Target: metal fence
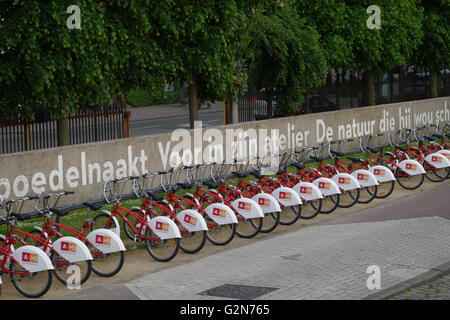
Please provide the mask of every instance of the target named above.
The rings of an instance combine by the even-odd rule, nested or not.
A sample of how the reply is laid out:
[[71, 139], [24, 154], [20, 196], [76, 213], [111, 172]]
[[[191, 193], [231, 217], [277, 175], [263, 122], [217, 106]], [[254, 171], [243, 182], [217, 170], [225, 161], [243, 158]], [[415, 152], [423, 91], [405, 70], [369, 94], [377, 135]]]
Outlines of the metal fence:
[[[341, 70], [329, 75], [326, 84], [320, 87], [310, 89], [304, 97], [304, 101], [299, 104], [298, 113], [312, 113], [362, 107], [367, 105], [367, 99], [364, 88], [365, 84], [362, 71], [350, 72]], [[399, 66], [386, 73], [378, 76], [375, 80], [375, 92], [377, 104], [381, 104], [424, 99], [430, 96], [429, 76], [429, 72], [417, 70], [413, 67], [403, 66]], [[238, 98], [238, 102], [239, 122], [243, 122], [272, 118], [280, 113], [275, 111], [276, 107], [276, 102], [266, 98], [265, 92], [248, 92], [246, 95]], [[442, 86], [439, 92], [439, 96], [446, 96], [450, 94], [450, 70], [442, 70], [440, 78], [442, 82]]]
[[[130, 129], [129, 124], [130, 116], [129, 112], [125, 110], [123, 106], [104, 106], [100, 107], [92, 107], [79, 109], [76, 114], [72, 115], [67, 118], [69, 127], [70, 144], [79, 144], [100, 141], [118, 139], [130, 136]], [[58, 146], [57, 120], [51, 114], [48, 110], [42, 109], [36, 112], [34, 121], [20, 118], [10, 120], [0, 119], [0, 154], [4, 154], [56, 147]]]

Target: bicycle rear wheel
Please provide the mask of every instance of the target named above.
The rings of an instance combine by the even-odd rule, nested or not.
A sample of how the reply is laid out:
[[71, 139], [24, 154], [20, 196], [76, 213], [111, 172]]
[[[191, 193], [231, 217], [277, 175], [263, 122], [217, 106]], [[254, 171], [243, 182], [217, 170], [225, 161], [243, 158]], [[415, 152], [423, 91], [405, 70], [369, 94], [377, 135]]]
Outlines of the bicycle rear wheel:
[[153, 231], [147, 228], [146, 231], [146, 238], [151, 238], [145, 240], [146, 247], [149, 254], [156, 260], [160, 262], [166, 262], [172, 260], [177, 254], [179, 250], [180, 244], [180, 239], [178, 238], [169, 239], [151, 240], [152, 239], [158, 239], [157, 235], [153, 233]]
[[212, 219], [205, 215], [204, 217], [208, 227], [207, 238], [209, 241], [215, 245], [225, 245], [232, 241], [236, 233], [236, 224], [233, 223], [229, 224], [220, 225], [213, 221]]
[[325, 214], [329, 214], [333, 212], [338, 206], [340, 201], [340, 195], [338, 194], [333, 194], [335, 195], [327, 196], [323, 199], [322, 200], [322, 206], [320, 210], [320, 213]]
[[257, 235], [261, 230], [263, 223], [263, 222], [262, 218], [258, 218], [246, 219], [242, 217], [242, 216], [238, 214], [237, 217], [239, 222], [236, 228], [236, 233], [239, 237], [244, 238], [251, 238]]
[[398, 167], [394, 172], [394, 176], [396, 177], [397, 181], [401, 187], [408, 190], [412, 190], [416, 189], [420, 187], [424, 181], [424, 176], [426, 175], [422, 174], [411, 176], [409, 175], [400, 169]]
[[[68, 287], [75, 287], [79, 286], [84, 283], [88, 280], [91, 274], [92, 268], [92, 261], [88, 260], [71, 263], [69, 262], [60, 255], [54, 251], [51, 252], [50, 259], [54, 267], [54, 272], [55, 276], [60, 282]], [[72, 279], [74, 280], [72, 283]], [[74, 276], [71, 275], [74, 274]]]
[[51, 286], [52, 282], [52, 270], [47, 270], [34, 273], [29, 273], [21, 266], [13, 260], [11, 260], [9, 270], [13, 272], [10, 276], [11, 281], [16, 289], [23, 295], [29, 298], [37, 298], [42, 296], [48, 291]]
[[284, 225], [290, 225], [296, 222], [300, 217], [300, 215], [302, 211], [302, 207], [303, 206], [300, 205], [296, 206], [282, 207], [282, 210], [280, 214], [280, 219], [279, 224]]
[[260, 232], [264, 233], [268, 233], [272, 231], [278, 226], [280, 219], [280, 212], [275, 212], [271, 213], [263, 214], [266, 216], [262, 219], [263, 221], [263, 223]]
[[365, 187], [360, 191], [360, 195], [357, 201], [359, 203], [363, 203], [365, 204], [370, 202], [376, 197], [378, 189], [378, 187], [377, 185], [373, 185], [375, 186]]
[[351, 207], [357, 203], [360, 196], [360, 189], [351, 189], [353, 190], [348, 190], [343, 192], [338, 196], [340, 197], [339, 201], [338, 206], [342, 208], [347, 208]]
[[315, 199], [317, 200], [312, 200], [308, 201], [303, 205], [301, 209], [300, 216], [303, 219], [311, 219], [315, 217], [319, 214], [322, 207], [322, 199]]
[[114, 252], [110, 253], [104, 253], [99, 250], [91, 245], [87, 242], [84, 242], [89, 249], [94, 260], [92, 262], [92, 271], [99, 276], [104, 277], [110, 277], [116, 274], [122, 269], [124, 262], [125, 255], [123, 251]]
[[378, 189], [376, 194], [375, 197], [381, 199], [387, 198], [390, 194], [391, 195], [394, 189], [395, 185], [395, 181], [387, 181], [389, 182], [384, 182], [379, 184], [377, 187]]
[[425, 168], [425, 177], [426, 175], [427, 179], [433, 182], [441, 182], [445, 180], [449, 176], [450, 172], [450, 167], [445, 167], [447, 168], [439, 168], [441, 169], [435, 168], [429, 168], [431, 169]]
[[181, 237], [180, 244], [180, 249], [184, 252], [189, 254], [193, 254], [201, 250], [204, 246], [206, 242], [207, 236], [207, 231], [202, 231], [190, 232], [179, 226], [182, 238]]

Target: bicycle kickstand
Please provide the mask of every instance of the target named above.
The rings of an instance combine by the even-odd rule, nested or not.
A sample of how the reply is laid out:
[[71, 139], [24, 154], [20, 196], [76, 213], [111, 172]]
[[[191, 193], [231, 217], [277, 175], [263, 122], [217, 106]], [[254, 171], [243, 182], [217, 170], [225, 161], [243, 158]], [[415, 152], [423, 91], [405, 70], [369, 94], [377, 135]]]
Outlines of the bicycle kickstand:
[[137, 235], [134, 235], [133, 245], [131, 246], [129, 250], [132, 251], [136, 250], [137, 248], [136, 241], [137, 243]]

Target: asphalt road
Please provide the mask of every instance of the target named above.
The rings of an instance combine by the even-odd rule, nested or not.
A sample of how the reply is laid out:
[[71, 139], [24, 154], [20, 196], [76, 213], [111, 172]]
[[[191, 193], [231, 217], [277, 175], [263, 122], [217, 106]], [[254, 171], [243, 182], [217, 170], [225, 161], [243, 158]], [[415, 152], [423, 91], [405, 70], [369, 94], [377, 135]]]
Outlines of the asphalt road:
[[[188, 114], [182, 114], [184, 115], [175, 116], [159, 117], [155, 118], [131, 121], [131, 137], [155, 134], [169, 132], [179, 128], [189, 129], [190, 127]], [[202, 127], [205, 127], [223, 125], [223, 114], [222, 110], [217, 112], [211, 112], [199, 113], [199, 120], [203, 121]]]

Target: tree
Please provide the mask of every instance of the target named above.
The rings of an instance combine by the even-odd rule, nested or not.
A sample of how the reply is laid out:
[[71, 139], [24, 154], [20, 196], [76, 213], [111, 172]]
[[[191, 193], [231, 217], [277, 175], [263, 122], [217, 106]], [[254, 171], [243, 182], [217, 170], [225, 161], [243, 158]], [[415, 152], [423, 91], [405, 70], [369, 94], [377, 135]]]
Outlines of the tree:
[[431, 97], [438, 97], [438, 85], [439, 73], [443, 68], [447, 68], [450, 64], [450, 32], [448, 28], [450, 21], [450, 6], [448, 0], [437, 0], [423, 1], [420, 2], [424, 9], [423, 29], [424, 37], [420, 46], [415, 50], [412, 62], [416, 65], [430, 71], [430, 92]]
[[5, 0], [0, 3], [0, 98], [0, 110], [12, 116], [25, 116], [33, 120], [35, 109], [48, 107], [59, 120], [59, 128], [64, 128], [59, 136], [60, 144], [68, 144], [68, 135], [66, 117], [78, 109], [81, 103], [87, 100], [94, 105], [109, 102], [114, 94], [119, 95], [128, 89], [141, 84], [164, 81], [165, 74], [171, 70], [175, 70], [172, 60], [165, 57], [165, 51], [159, 47], [160, 32], [166, 25], [168, 6], [167, 2], [114, 0], [96, 3], [89, 0], [76, 1], [80, 11], [80, 29], [71, 29], [66, 25], [70, 16], [66, 9], [73, 3], [69, 0], [65, 1]]
[[276, 95], [278, 113], [288, 114], [295, 110], [294, 103], [300, 101], [307, 90], [314, 86], [323, 83], [326, 70], [326, 61], [319, 40], [319, 36], [313, 27], [306, 24], [305, 20], [301, 19], [294, 9], [286, 1], [282, 4], [276, 1], [271, 1], [270, 3], [257, 7], [250, 20], [249, 27], [250, 44], [248, 50], [248, 59], [251, 66], [249, 73], [249, 81], [260, 88], [265, 88], [269, 96]]
[[188, 84], [190, 124], [191, 128], [195, 127], [193, 122], [198, 119], [198, 109], [200, 104], [208, 100], [223, 99], [233, 95], [237, 88], [235, 63], [239, 60], [242, 51], [245, 46], [245, 38], [246, 16], [252, 5], [257, 1], [229, 0], [213, 0], [209, 1], [191, 0], [174, 0], [171, 7], [170, 26], [165, 34], [169, 37], [165, 40], [167, 51], [175, 58], [177, 66], [176, 77]]
[[421, 42], [423, 37], [423, 33], [421, 27], [423, 17], [421, 8], [418, 4], [417, 0], [383, 0], [377, 1], [381, 14], [381, 29], [368, 29], [367, 22], [369, 16], [367, 9], [371, 3], [369, 1], [351, 0], [345, 1], [349, 8], [347, 17], [352, 23], [353, 28], [352, 35], [352, 49], [354, 56], [356, 66], [361, 69], [365, 70], [364, 74], [366, 86], [367, 105], [372, 105], [376, 104], [375, 95], [375, 87], [374, 83], [376, 74], [380, 74], [398, 65], [406, 64], [413, 52]]

